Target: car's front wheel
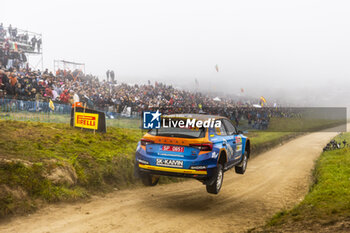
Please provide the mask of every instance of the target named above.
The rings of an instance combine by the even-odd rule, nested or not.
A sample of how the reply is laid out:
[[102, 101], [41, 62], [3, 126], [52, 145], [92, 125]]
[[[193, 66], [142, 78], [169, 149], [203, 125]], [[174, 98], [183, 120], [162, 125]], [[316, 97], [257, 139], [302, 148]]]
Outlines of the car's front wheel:
[[157, 185], [157, 184], [159, 180], [159, 176], [152, 175], [147, 173], [141, 173], [140, 175], [142, 182], [145, 186], [153, 186]]
[[222, 186], [224, 174], [223, 167], [221, 164], [218, 164], [217, 167], [216, 172], [213, 178], [215, 180], [209, 184], [206, 184], [206, 189], [208, 193], [217, 194], [218, 194]]

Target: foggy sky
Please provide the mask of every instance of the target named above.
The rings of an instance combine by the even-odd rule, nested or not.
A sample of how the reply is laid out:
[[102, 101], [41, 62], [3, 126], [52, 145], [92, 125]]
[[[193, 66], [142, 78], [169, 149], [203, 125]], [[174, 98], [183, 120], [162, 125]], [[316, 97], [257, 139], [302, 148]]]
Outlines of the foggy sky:
[[[164, 1], [135, 0], [117, 1], [73, 1], [61, 0], [39, 1], [2, 1], [0, 20], [7, 27], [11, 22], [12, 26], [43, 34], [44, 67], [52, 70], [54, 58], [86, 63], [86, 71], [104, 78], [106, 69], [113, 69], [117, 74], [117, 80], [132, 83], [151, 81], [162, 81], [186, 88], [193, 89], [195, 77], [199, 81], [201, 90], [214, 91], [223, 90], [227, 93], [239, 94], [241, 87], [245, 90], [244, 95], [263, 96], [269, 99], [284, 99], [318, 105], [345, 105], [349, 97], [350, 27], [350, 3], [346, 1], [322, 1], [318, 0], [284, 1], [279, 0], [271, 1], [262, 0], [248, 1]], [[219, 67], [219, 73], [214, 68], [217, 63]]]

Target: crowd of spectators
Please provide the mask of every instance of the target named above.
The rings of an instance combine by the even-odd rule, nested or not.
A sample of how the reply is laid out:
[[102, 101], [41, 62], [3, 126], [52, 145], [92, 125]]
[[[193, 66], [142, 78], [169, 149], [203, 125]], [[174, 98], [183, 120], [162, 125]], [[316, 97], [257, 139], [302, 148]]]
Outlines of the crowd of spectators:
[[[75, 93], [81, 102], [85, 102], [89, 107], [101, 109], [112, 110], [118, 112], [122, 111], [126, 107], [132, 107], [133, 111], [141, 111], [145, 109], [173, 107], [185, 109], [202, 109], [202, 106], [211, 107], [218, 105], [218, 103], [208, 96], [201, 93], [195, 93], [188, 91], [175, 88], [171, 86], [156, 82], [154, 85], [129, 85], [124, 83], [118, 84], [114, 82], [99, 81], [97, 77], [85, 74], [79, 70], [69, 71], [71, 70], [58, 70], [54, 73], [48, 71], [47, 69], [43, 72], [22, 68], [18, 69], [14, 68], [6, 69], [2, 68], [0, 71], [0, 88], [2, 95], [8, 98], [20, 99], [24, 100], [37, 99], [46, 100], [51, 99], [55, 102], [66, 104], [72, 104], [72, 98]], [[220, 104], [233, 107], [236, 103], [232, 100], [226, 99], [222, 99]]]
[[58, 69], [55, 73], [50, 72], [46, 69], [45, 71], [33, 70], [26, 68], [22, 68], [18, 69], [14, 68], [6, 69], [4, 67], [0, 69], [0, 99], [28, 101], [31, 103], [47, 103], [43, 105], [37, 104], [29, 104], [30, 111], [50, 111], [47, 104], [51, 99], [58, 106], [64, 106], [61, 110], [65, 113], [70, 113], [71, 106], [75, 102], [81, 102], [90, 108], [105, 111], [109, 117], [113, 113], [123, 113], [128, 107], [133, 115], [139, 115], [143, 111], [160, 109], [162, 113], [166, 114], [181, 113], [197, 113], [220, 114], [228, 117], [239, 125], [241, 119], [247, 119], [249, 124], [253, 127], [260, 128], [267, 127], [268, 121], [271, 114], [269, 108], [258, 109], [247, 103], [237, 102], [232, 98], [226, 97], [219, 100], [211, 95], [174, 88], [173, 86], [155, 82], [154, 84], [141, 84], [129, 85], [124, 83], [116, 84], [116, 80], [104, 81], [100, 81], [96, 76], [84, 74], [81, 70], [62, 70]]
[[28, 32], [27, 31], [23, 31], [18, 29], [10, 24], [7, 28], [7, 31], [5, 28], [3, 24], [4, 23], [0, 23], [0, 41], [6, 42], [11, 44], [16, 43], [16, 46], [20, 46], [30, 48], [33, 52], [36, 51], [40, 53], [41, 49], [42, 41], [41, 37], [36, 38], [38, 37], [35, 35], [29, 36]]
[[8, 69], [14, 66], [18, 70], [22, 68], [26, 68], [27, 64], [27, 58], [26, 53], [30, 53], [34, 52], [36, 53], [40, 53], [41, 49], [42, 40], [34, 35], [30, 36], [29, 37], [28, 32], [24, 32], [15, 28], [10, 25], [6, 29], [3, 25], [3, 23], [0, 23], [0, 67], [3, 66]]

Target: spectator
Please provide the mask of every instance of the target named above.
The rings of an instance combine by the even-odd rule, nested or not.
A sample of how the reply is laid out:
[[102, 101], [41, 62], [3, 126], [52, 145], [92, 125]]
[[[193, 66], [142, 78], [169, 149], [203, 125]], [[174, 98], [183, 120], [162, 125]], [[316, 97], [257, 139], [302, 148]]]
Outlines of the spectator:
[[107, 81], [108, 83], [109, 81], [110, 71], [108, 69], [106, 73]]
[[37, 41], [37, 45], [38, 53], [40, 53], [41, 46], [42, 42], [42, 40], [40, 37]]
[[37, 39], [35, 35], [31, 40], [32, 45], [31, 45], [33, 52], [35, 49], [35, 45], [36, 47]]
[[9, 94], [10, 92], [13, 96], [15, 93], [15, 87], [17, 83], [17, 78], [15, 74], [16, 73], [11, 73], [11, 74], [9, 78], [10, 85]]
[[18, 31], [17, 32], [17, 28], [14, 28], [12, 31], [12, 38], [16, 39]]
[[0, 39], [4, 39], [6, 35], [6, 31], [3, 26], [3, 23], [1, 23], [0, 26]]
[[11, 38], [12, 35], [12, 28], [11, 23], [8, 28], [8, 31]]
[[28, 33], [26, 33], [23, 38], [24, 39], [24, 43], [28, 43], [29, 36]]
[[110, 71], [111, 83], [114, 83], [115, 75], [114, 71], [112, 70]]
[[80, 101], [80, 100], [79, 96], [76, 91], [71, 93], [74, 93], [73, 98], [73, 103], [81, 102]]
[[67, 89], [66, 89], [61, 93], [60, 98], [61, 102], [65, 104], [68, 104], [69, 103], [70, 95], [71, 94], [69, 94]]

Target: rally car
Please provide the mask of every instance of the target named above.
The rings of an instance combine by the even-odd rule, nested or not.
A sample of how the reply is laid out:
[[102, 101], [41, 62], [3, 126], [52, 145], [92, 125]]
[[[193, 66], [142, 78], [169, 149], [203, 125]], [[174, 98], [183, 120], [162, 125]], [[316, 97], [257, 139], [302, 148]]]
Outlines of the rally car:
[[[214, 194], [218, 194], [221, 188], [223, 180], [224, 172], [234, 167], [237, 174], [244, 174], [246, 169], [250, 153], [250, 140], [239, 131], [236, 128], [229, 119], [221, 116], [204, 115], [196, 114], [176, 114], [162, 117], [163, 125], [160, 129], [152, 129], [142, 137], [137, 147], [135, 161], [135, 175], [141, 179], [144, 185], [149, 186], [153, 186], [157, 184], [160, 176], [170, 176], [194, 178], [206, 185], [207, 192]], [[193, 123], [193, 121], [211, 122], [198, 128], [196, 125], [177, 124], [181, 121]], [[173, 123], [167, 125], [167, 121]], [[215, 121], [215, 126], [212, 122]]]

